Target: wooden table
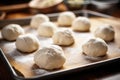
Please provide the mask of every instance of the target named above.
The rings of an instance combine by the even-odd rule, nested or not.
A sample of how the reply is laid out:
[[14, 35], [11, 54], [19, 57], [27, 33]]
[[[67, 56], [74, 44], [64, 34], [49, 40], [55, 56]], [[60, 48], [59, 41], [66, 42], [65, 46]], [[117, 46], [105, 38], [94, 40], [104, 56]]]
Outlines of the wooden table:
[[[64, 76], [57, 76], [53, 78], [49, 79], [50, 80], [54, 80], [52, 79], [57, 80], [120, 80], [120, 61], [118, 62], [116, 62], [108, 65], [100, 66], [94, 69], [93, 68], [91, 69], [78, 72], [70, 74], [68, 74]], [[0, 57], [0, 80], [13, 80], [13, 78], [10, 73], [10, 71], [9, 73], [4, 63], [1, 59]], [[116, 12], [112, 13], [112, 16], [120, 17], [120, 10], [118, 10], [120, 9], [116, 10]], [[14, 16], [13, 14], [11, 14], [14, 19], [16, 17], [16, 14], [20, 14], [18, 13], [17, 12]]]

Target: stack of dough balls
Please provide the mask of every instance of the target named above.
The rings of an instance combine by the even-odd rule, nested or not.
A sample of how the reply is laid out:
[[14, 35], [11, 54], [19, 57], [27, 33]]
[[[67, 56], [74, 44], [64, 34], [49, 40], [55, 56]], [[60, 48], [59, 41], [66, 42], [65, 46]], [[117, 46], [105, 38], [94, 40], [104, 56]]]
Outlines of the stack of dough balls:
[[68, 30], [60, 30], [54, 33], [54, 35], [52, 37], [54, 44], [66, 46], [68, 46], [74, 43], [74, 39], [71, 31], [67, 29]]
[[82, 47], [83, 53], [89, 56], [94, 57], [104, 56], [107, 52], [108, 48], [106, 42], [103, 40], [99, 38], [92, 38], [94, 39], [90, 39], [82, 45]]
[[75, 31], [89, 31], [90, 27], [90, 20], [88, 18], [84, 17], [78, 17], [73, 21], [72, 25], [72, 29]]
[[68, 12], [63, 12], [59, 15], [58, 20], [59, 21], [57, 21], [60, 26], [70, 26], [76, 17], [74, 13], [73, 12], [67, 11]]
[[57, 69], [62, 67], [66, 60], [64, 53], [61, 47], [60, 47], [56, 45], [49, 45], [51, 46], [41, 48], [41, 49], [36, 52], [34, 56], [34, 60], [37, 65], [41, 68], [47, 69], [50, 70]]
[[6, 26], [2, 29], [1, 33], [3, 38], [9, 41], [17, 40], [15, 39], [20, 35], [24, 34], [24, 31], [20, 25], [16, 24], [10, 24]]
[[38, 28], [39, 25], [44, 22], [49, 22], [49, 19], [46, 15], [42, 14], [38, 14], [34, 16], [33, 16], [31, 20], [30, 25], [32, 28]]
[[24, 52], [28, 52], [26, 53], [32, 52], [38, 49], [39, 47], [39, 41], [36, 36], [35, 36], [31, 34], [26, 34], [24, 35], [20, 35], [17, 39], [15, 45], [16, 43], [16, 47], [19, 51]]
[[114, 31], [112, 27], [110, 25], [106, 24], [107, 25], [100, 26], [95, 29], [94, 33], [95, 37], [97, 37], [101, 38], [106, 41], [110, 41], [114, 39]]
[[40, 24], [38, 28], [38, 33], [40, 36], [51, 37], [54, 33], [56, 29], [57, 28], [55, 24], [51, 22], [45, 22], [41, 24]]

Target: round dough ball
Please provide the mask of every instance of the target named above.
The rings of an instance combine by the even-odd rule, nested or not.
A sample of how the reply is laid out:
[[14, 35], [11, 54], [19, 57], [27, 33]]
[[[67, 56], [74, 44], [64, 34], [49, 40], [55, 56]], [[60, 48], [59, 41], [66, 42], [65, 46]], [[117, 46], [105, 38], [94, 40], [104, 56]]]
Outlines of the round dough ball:
[[38, 49], [39, 47], [39, 40], [37, 39], [38, 38], [31, 34], [26, 34], [24, 35], [20, 35], [17, 39], [15, 45], [16, 43], [16, 48], [22, 52], [32, 52]]
[[54, 33], [57, 27], [54, 23], [50, 22], [45, 22], [41, 24], [38, 28], [38, 34], [42, 36], [49, 37], [51, 37]]
[[60, 31], [56, 31], [58, 32], [54, 33], [53, 37], [52, 37], [54, 44], [66, 46], [70, 45], [74, 43], [74, 39], [71, 31], [69, 30], [62, 30]]
[[102, 56], [106, 54], [108, 49], [107, 45], [104, 40], [103, 40], [99, 38], [94, 38], [96, 39], [89, 39], [86, 43], [85, 42], [82, 46], [83, 53], [89, 56], [96, 57]]
[[41, 68], [52, 70], [53, 69], [57, 69], [62, 67], [66, 60], [64, 53], [61, 47], [60, 47], [56, 45], [52, 45], [50, 46], [41, 48], [39, 51], [38, 50], [34, 56], [34, 60], [37, 65]]
[[24, 34], [24, 31], [20, 25], [16, 24], [10, 24], [6, 26], [2, 29], [1, 33], [3, 38], [9, 41], [11, 41], [16, 40], [16, 39], [19, 35]]
[[106, 24], [108, 25], [101, 26], [95, 29], [94, 34], [95, 37], [97, 37], [101, 38], [106, 41], [110, 41], [114, 39], [114, 33], [115, 33], [113, 29], [110, 25]]
[[44, 22], [49, 22], [49, 19], [46, 15], [42, 14], [38, 14], [34, 16], [33, 16], [31, 20], [30, 25], [32, 28], [38, 28], [39, 25]]
[[58, 24], [62, 26], [70, 26], [75, 18], [76, 18], [75, 14], [73, 12], [67, 11], [68, 12], [63, 12], [59, 15], [58, 20]]
[[90, 22], [88, 18], [84, 17], [79, 17], [75, 19], [72, 24], [72, 29], [75, 31], [89, 31], [90, 27]]

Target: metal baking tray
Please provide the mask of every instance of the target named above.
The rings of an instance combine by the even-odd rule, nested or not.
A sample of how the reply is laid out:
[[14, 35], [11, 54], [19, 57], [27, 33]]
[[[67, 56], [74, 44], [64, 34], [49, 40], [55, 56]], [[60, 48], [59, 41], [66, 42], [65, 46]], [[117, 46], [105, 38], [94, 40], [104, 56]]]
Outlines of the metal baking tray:
[[[93, 37], [93, 34], [89, 32], [74, 32], [73, 30], [75, 40], [75, 44], [65, 47], [66, 46], [61, 46], [63, 49], [67, 58], [67, 60], [66, 62], [61, 69], [50, 71], [38, 68], [35, 64], [33, 60], [33, 56], [34, 52], [30, 54], [25, 54], [18, 51], [17, 50], [14, 44], [16, 42], [11, 42], [4, 40], [0, 35], [0, 58], [2, 58], [6, 65], [8, 69], [11, 73], [14, 78], [18, 80], [35, 80], [44, 79], [48, 79], [51, 77], [57, 76], [61, 76], [66, 74], [80, 71], [84, 70], [89, 69], [103, 65], [112, 63], [120, 60], [120, 50], [117, 46], [114, 40], [112, 42], [108, 42], [108, 50], [107, 55], [97, 58], [92, 58], [82, 54], [81, 47], [82, 43], [89, 38]], [[108, 23], [114, 26], [116, 31], [119, 21], [117, 20], [116, 22], [116, 18], [103, 14], [96, 12], [85, 10], [82, 11], [72, 11], [78, 16], [85, 16], [89, 18], [90, 19], [92, 28], [91, 29], [97, 26]], [[0, 22], [0, 26], [1, 28], [8, 24], [14, 23], [22, 25], [26, 32], [32, 33], [36, 35], [39, 39], [41, 44], [41, 47], [47, 44], [52, 44], [52, 39], [50, 38], [42, 37], [37, 35], [36, 31], [29, 27], [30, 21], [31, 18], [26, 18], [24, 19], [5, 20], [1, 20]], [[51, 18], [49, 19], [57, 24], [56, 21], [59, 14], [60, 13], [56, 13], [52, 14], [48, 14], [46, 15]], [[58, 29], [67, 28], [65, 27], [59, 27]], [[66, 27], [69, 28], [71, 27]]]

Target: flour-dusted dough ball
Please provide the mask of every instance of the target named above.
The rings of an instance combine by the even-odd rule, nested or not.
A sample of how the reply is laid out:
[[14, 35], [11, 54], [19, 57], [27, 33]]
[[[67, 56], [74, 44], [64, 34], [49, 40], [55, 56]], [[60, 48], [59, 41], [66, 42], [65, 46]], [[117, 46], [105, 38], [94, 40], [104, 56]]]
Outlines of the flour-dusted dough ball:
[[101, 38], [106, 41], [110, 41], [114, 39], [114, 33], [115, 33], [112, 27], [113, 26], [111, 26], [107, 24], [106, 25], [100, 26], [99, 27], [95, 29], [94, 33], [95, 37], [97, 37]]
[[74, 38], [71, 31], [69, 30], [61, 30], [56, 32], [55, 32], [53, 36], [52, 37], [54, 44], [66, 46], [70, 45], [74, 43]]
[[38, 49], [39, 47], [39, 41], [36, 36], [35, 36], [31, 34], [27, 34], [23, 35], [20, 35], [17, 39], [15, 45], [16, 43], [16, 48], [22, 52], [32, 52]]
[[99, 38], [94, 38], [96, 39], [92, 38], [94, 39], [89, 39], [87, 42], [82, 45], [82, 47], [83, 53], [89, 56], [93, 57], [97, 57], [102, 56], [106, 54], [108, 49], [107, 45], [104, 40], [103, 40]]
[[70, 26], [75, 18], [76, 18], [75, 14], [73, 12], [67, 11], [68, 12], [63, 12], [59, 15], [58, 20], [59, 21], [57, 21], [59, 25], [64, 26]]
[[51, 45], [51, 46], [40, 48], [42, 49], [38, 50], [34, 56], [34, 60], [37, 65], [41, 68], [52, 70], [53, 69], [57, 69], [62, 67], [66, 60], [64, 53], [61, 47], [60, 47], [56, 45]]
[[40, 24], [38, 28], [38, 34], [42, 36], [49, 37], [51, 37], [54, 33], [55, 32], [57, 27], [54, 23], [50, 22], [45, 22], [41, 24]]
[[84, 17], [79, 17], [75, 19], [72, 24], [72, 29], [75, 31], [89, 31], [90, 27], [90, 20], [88, 18]]
[[3, 38], [9, 41], [11, 41], [16, 40], [16, 39], [19, 35], [24, 34], [24, 31], [20, 25], [16, 24], [10, 24], [6, 26], [2, 29], [1, 33]]
[[49, 19], [46, 15], [42, 14], [38, 14], [34, 16], [33, 16], [31, 20], [30, 25], [32, 28], [38, 28], [39, 25], [44, 22], [49, 22]]

